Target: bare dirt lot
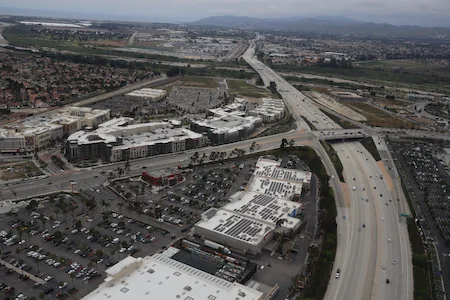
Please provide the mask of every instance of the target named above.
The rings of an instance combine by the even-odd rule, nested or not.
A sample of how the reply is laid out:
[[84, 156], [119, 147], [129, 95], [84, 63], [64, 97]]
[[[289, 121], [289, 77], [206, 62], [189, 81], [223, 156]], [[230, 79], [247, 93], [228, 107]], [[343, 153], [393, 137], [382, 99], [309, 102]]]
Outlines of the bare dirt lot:
[[29, 161], [21, 161], [17, 162], [6, 162], [0, 164], [0, 180], [5, 180], [23, 179], [29, 177], [35, 176], [42, 175], [42, 172], [37, 168], [33, 162]]

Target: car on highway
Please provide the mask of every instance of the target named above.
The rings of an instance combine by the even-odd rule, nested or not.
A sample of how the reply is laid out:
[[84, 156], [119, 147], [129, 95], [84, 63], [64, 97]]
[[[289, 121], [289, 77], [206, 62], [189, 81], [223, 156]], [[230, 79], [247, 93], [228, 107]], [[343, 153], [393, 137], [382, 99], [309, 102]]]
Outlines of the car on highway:
[[361, 229], [362, 228], [358, 227], [358, 231], [361, 231]]
[[367, 225], [363, 224], [362, 227], [365, 228], [366, 226]]
[[389, 284], [390, 282], [390, 280], [388, 279], [386, 279], [386, 284]]
[[395, 259], [394, 261], [393, 259], [392, 264], [395, 265], [396, 263]]
[[391, 241], [391, 239], [389, 238], [387, 240], [389, 244]]
[[335, 278], [338, 279], [340, 278], [340, 269], [338, 268], [336, 272]]

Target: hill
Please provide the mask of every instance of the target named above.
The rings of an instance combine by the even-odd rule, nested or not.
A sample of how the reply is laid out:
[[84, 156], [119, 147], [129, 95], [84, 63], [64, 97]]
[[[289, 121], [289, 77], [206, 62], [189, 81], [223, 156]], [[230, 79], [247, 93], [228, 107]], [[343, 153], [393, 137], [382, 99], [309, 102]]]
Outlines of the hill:
[[284, 31], [295, 32], [312, 32], [324, 34], [330, 34], [343, 35], [348, 34], [368, 36], [386, 36], [409, 37], [425, 37], [450, 36], [450, 28], [434, 27], [406, 26], [396, 26], [388, 24], [365, 23], [346, 18], [329, 16], [325, 17], [309, 18], [284, 18], [279, 19], [265, 18], [259, 18], [235, 16], [213, 16], [190, 23], [194, 25], [205, 26], [215, 26], [231, 28]]

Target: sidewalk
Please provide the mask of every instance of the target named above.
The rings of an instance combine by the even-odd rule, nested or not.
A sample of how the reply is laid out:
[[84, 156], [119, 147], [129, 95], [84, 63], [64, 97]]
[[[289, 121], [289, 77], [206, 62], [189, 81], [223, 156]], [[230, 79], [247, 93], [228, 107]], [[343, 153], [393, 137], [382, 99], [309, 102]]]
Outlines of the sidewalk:
[[42, 279], [41, 279], [30, 273], [14, 266], [7, 262], [3, 260], [0, 260], [0, 263], [9, 269], [11, 269], [15, 271], [16, 273], [25, 275], [29, 277], [32, 280], [36, 282], [41, 284], [45, 284], [46, 282]]

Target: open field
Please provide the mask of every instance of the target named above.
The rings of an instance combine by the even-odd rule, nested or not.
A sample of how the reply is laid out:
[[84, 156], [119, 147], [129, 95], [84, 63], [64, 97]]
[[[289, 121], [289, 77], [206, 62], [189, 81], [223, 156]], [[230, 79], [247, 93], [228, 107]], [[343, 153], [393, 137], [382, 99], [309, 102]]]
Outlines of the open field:
[[412, 104], [410, 103], [412, 102], [393, 99], [389, 99], [382, 97], [375, 97], [375, 101], [378, 103], [380, 103], [383, 105], [391, 107], [391, 106], [394, 107], [398, 106], [399, 107], [405, 107]]
[[136, 48], [148, 49], [162, 51], [169, 51], [169, 52], [174, 50], [174, 48], [167, 47], [161, 46], [165, 43], [161, 41], [136, 41], [136, 39], [132, 45], [129, 45], [129, 47]]
[[33, 162], [29, 161], [21, 161], [17, 162], [6, 162], [0, 164], [0, 180], [7, 180], [22, 179], [38, 175], [42, 175], [42, 172], [37, 168]]
[[446, 67], [440, 68], [439, 73], [425, 72], [419, 72], [415, 70], [396, 70], [392, 68], [373, 68], [356, 66], [352, 68], [335, 68], [315, 66], [302, 66], [304, 67], [289, 65], [270, 65], [275, 71], [285, 71], [295, 72], [325, 76], [332, 78], [338, 78], [351, 80], [359, 82], [364, 82], [378, 85], [416, 89], [430, 92], [447, 93], [450, 91], [449, 77], [450, 79], [450, 68]]
[[209, 77], [190, 76], [186, 76], [181, 78], [171, 85], [176, 86], [200, 87], [209, 88], [216, 88], [218, 87], [218, 83], [214, 79]]
[[366, 103], [360, 102], [351, 102], [341, 102], [344, 104], [358, 112], [367, 118], [367, 124], [371, 126], [392, 128], [393, 127], [406, 128], [410, 128], [412, 124], [406, 121], [396, 118], [389, 114], [384, 111], [374, 107]]
[[227, 82], [229, 89], [231, 93], [236, 93], [241, 96], [245, 97], [256, 98], [261, 98], [265, 97], [278, 98], [277, 95], [273, 94], [267, 90], [262, 88], [259, 88], [250, 84], [249, 84], [244, 80], [227, 80]]
[[423, 74], [427, 76], [431, 76], [450, 77], [450, 67], [433, 64], [426, 64], [424, 63], [405, 60], [381, 60], [377, 61], [355, 62], [354, 64], [359, 66], [363, 68], [385, 70], [394, 70], [405, 71], [413, 73]]
[[116, 40], [107, 40], [89, 41], [87, 42], [88, 44], [95, 45], [111, 47], [123, 47], [127, 45], [128, 43], [128, 41], [124, 39]]

